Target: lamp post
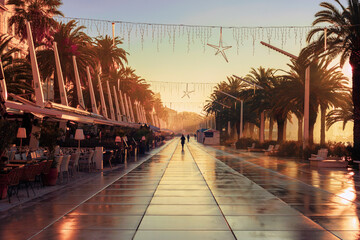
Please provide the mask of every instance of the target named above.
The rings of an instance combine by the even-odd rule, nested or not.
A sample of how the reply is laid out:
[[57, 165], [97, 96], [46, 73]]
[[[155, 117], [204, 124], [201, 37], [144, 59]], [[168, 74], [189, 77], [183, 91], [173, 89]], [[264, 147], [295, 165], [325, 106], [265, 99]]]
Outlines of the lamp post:
[[17, 134], [17, 138], [20, 138], [20, 147], [19, 151], [21, 152], [22, 148], [22, 139], [27, 137], [26, 134], [26, 129], [24, 128], [18, 128]]
[[219, 104], [220, 104], [220, 105], [229, 109], [231, 108], [231, 107], [220, 102], [215, 100], [212, 101]]
[[220, 90], [217, 90], [217, 91], [226, 95], [236, 100], [241, 102], [240, 118], [240, 129], [239, 138], [241, 138], [243, 134], [243, 100], [240, 99], [232, 95], [227, 93]]
[[84, 132], [83, 134], [83, 129], [76, 129], [75, 135], [74, 139], [77, 140], [78, 140], [78, 152], [80, 152], [80, 141], [85, 139]]
[[[303, 149], [305, 149], [309, 144], [309, 112], [310, 92], [310, 66], [308, 66], [305, 71], [305, 81], [304, 106], [304, 128], [303, 145]], [[260, 43], [265, 46], [282, 54], [296, 60], [298, 59], [298, 57], [283, 50], [275, 47], [267, 43], [261, 41]]]
[[[261, 118], [260, 133], [260, 142], [263, 142], [264, 140], [264, 124], [265, 126], [264, 119], [264, 110], [261, 114]], [[238, 75], [234, 75], [232, 76], [238, 79], [251, 85], [253, 85], [254, 89], [254, 95], [255, 93], [256, 88], [260, 89], [264, 89], [263, 87], [259, 85], [252, 82], [246, 80], [242, 78], [237, 76]], [[240, 128], [241, 130], [240, 135], [240, 139], [242, 136], [243, 121], [240, 121]], [[241, 116], [243, 116], [243, 101], [241, 101]]]

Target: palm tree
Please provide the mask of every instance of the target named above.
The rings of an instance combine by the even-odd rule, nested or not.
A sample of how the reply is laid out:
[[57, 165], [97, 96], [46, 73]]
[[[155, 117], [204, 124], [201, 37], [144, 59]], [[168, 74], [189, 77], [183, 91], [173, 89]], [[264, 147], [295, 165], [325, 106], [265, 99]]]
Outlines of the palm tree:
[[352, 155], [353, 159], [360, 159], [360, 76], [360, 29], [359, 25], [360, 21], [360, 4], [358, 0], [348, 0], [348, 7], [345, 7], [339, 0], [335, 0], [340, 9], [328, 2], [323, 2], [319, 5], [324, 8], [324, 9], [316, 13], [313, 25], [322, 24], [329, 24], [332, 26], [325, 28], [328, 30], [326, 35], [324, 28], [318, 28], [311, 31], [308, 36], [308, 40], [311, 40], [318, 32], [320, 35], [314, 43], [310, 44], [309, 49], [313, 54], [314, 56], [319, 55], [319, 52], [314, 50], [321, 48], [324, 49], [324, 40], [326, 37], [328, 46], [326, 50], [322, 54], [327, 54], [332, 57], [340, 55], [340, 65], [343, 66], [348, 59], [352, 68], [352, 93], [353, 91], [352, 99], [354, 107], [354, 127], [353, 132], [354, 146]]
[[100, 36], [95, 39], [95, 46], [94, 50], [103, 74], [106, 75], [110, 74], [111, 71], [116, 71], [119, 67], [124, 68], [124, 62], [127, 63], [127, 59], [126, 55], [128, 54], [125, 50], [119, 47], [119, 45], [123, 43], [117, 36], [114, 40], [107, 35], [104, 37]]
[[[240, 98], [240, 92], [244, 85], [241, 80], [233, 77], [227, 77], [227, 82], [223, 81], [216, 86], [215, 89], [208, 102], [204, 107], [204, 111], [205, 111], [209, 114], [215, 114], [216, 118], [217, 126], [221, 128], [224, 126], [226, 126], [228, 121], [231, 121], [233, 125], [237, 126], [237, 129], [240, 130], [240, 124], [238, 124], [240, 121], [240, 107], [235, 108], [234, 99], [221, 92], [224, 92], [236, 97]], [[224, 105], [229, 107], [231, 108], [224, 107]], [[248, 117], [251, 115], [244, 115]], [[238, 103], [237, 106], [241, 106]], [[248, 119], [244, 119], [245, 122]]]
[[[122, 93], [126, 93], [127, 96], [131, 96], [132, 104], [134, 104], [134, 101], [140, 102], [145, 109], [147, 113], [152, 112], [155, 102], [154, 93], [150, 89], [150, 84], [147, 83], [145, 79], [142, 78], [135, 73], [135, 70], [130, 67], [126, 67], [119, 70], [114, 69], [110, 71], [109, 75], [102, 74], [103, 82], [108, 81], [111, 89], [115, 86], [116, 88], [122, 91]], [[162, 109], [156, 108], [157, 111]], [[105, 95], [107, 95], [107, 91], [105, 91]]]
[[[301, 98], [304, 94], [299, 91], [299, 89], [303, 88], [301, 81], [297, 81], [297, 79], [286, 77], [288, 76], [279, 76], [279, 83], [274, 90], [273, 98], [274, 102], [273, 108], [271, 111], [272, 115], [276, 118], [280, 115], [285, 121], [285, 113], [292, 113], [297, 117], [298, 121], [298, 141], [301, 142], [302, 140], [302, 128], [303, 110], [303, 106], [300, 101], [296, 100]], [[283, 131], [279, 128], [278, 135], [279, 138], [283, 135], [279, 131]], [[290, 118], [289, 114], [287, 117]]]
[[334, 124], [341, 121], [343, 122], [343, 129], [345, 129], [346, 124], [349, 122], [353, 121], [353, 105], [351, 101], [352, 99], [351, 100], [352, 93], [350, 92], [346, 94], [345, 95], [344, 100], [339, 108], [332, 110], [326, 115], [326, 126], [328, 130], [333, 124]]
[[[279, 79], [274, 76], [275, 70], [271, 68], [266, 69], [261, 66], [257, 69], [252, 68], [249, 74], [244, 78], [248, 81], [261, 87], [261, 89], [256, 89], [250, 86], [243, 90], [241, 94], [242, 98], [246, 100], [248, 105], [250, 105], [250, 112], [256, 112], [259, 116], [267, 111], [268, 116], [274, 117], [270, 110], [274, 107], [274, 89], [278, 84]], [[284, 119], [279, 117], [283, 114], [275, 116], [276, 121], [277, 119], [278, 130], [278, 141], [282, 141], [283, 137], [279, 135], [279, 132], [282, 132], [283, 130], [286, 118]]]
[[320, 144], [325, 145], [325, 133], [326, 111], [331, 107], [336, 107], [340, 106], [343, 101], [344, 97], [344, 93], [347, 89], [346, 85], [348, 81], [347, 77], [342, 73], [341, 69], [337, 66], [329, 67], [331, 60], [327, 59], [322, 67], [323, 71], [323, 75], [321, 80], [321, 84], [320, 88], [315, 90], [321, 97], [319, 102], [321, 115], [321, 131]]
[[12, 39], [13, 38], [3, 33], [0, 37], [0, 54], [2, 65], [3, 63], [4, 74], [6, 81], [7, 89], [9, 93], [13, 93], [17, 95], [21, 95], [22, 97], [30, 99], [32, 92], [33, 94], [33, 89], [31, 85], [32, 76], [29, 63], [25, 64], [26, 60], [22, 59], [14, 59], [12, 54], [19, 52], [20, 50], [16, 48], [11, 48], [13, 49], [7, 50], [8, 46]]
[[[346, 90], [347, 79], [341, 72], [338, 66], [329, 67], [332, 61], [328, 58], [323, 58], [320, 60], [313, 60], [310, 64], [310, 95], [309, 118], [309, 140], [312, 145], [313, 141], [314, 131], [314, 126], [316, 122], [319, 106], [321, 111], [321, 144], [325, 144], [325, 120], [326, 112], [329, 107], [338, 107], [343, 100], [343, 90]], [[298, 60], [292, 60], [292, 64], [287, 64], [291, 69], [286, 77], [291, 80], [290, 81], [281, 101], [287, 102], [296, 105], [303, 113], [304, 99], [304, 88], [305, 70], [309, 64], [304, 52], [302, 52]]]
[[31, 22], [31, 26], [34, 40], [36, 45], [43, 43], [47, 43], [51, 38], [51, 34], [54, 29], [56, 22], [53, 18], [55, 16], [64, 16], [58, 9], [61, 5], [61, 0], [8, 0], [6, 5], [13, 5], [15, 13], [10, 17], [9, 22], [9, 27], [15, 26], [15, 34], [21, 37], [21, 40], [24, 40], [27, 36], [25, 21]]
[[[271, 99], [271, 103], [272, 107], [270, 110], [268, 116], [276, 120], [278, 128], [278, 134], [277, 138], [278, 142], [285, 141], [284, 136], [286, 136], [286, 130], [285, 128], [287, 120], [291, 120], [291, 116], [290, 113], [294, 113], [297, 116], [302, 115], [298, 113], [298, 109], [296, 105], [288, 101], [288, 99], [283, 99], [288, 95], [288, 91], [290, 86], [290, 82], [288, 78], [282, 76], [278, 76], [274, 82], [274, 85], [270, 93], [272, 95]], [[300, 117], [297, 118], [300, 119]]]
[[[75, 86], [74, 66], [73, 65], [72, 56], [76, 56], [77, 63], [79, 71], [80, 79], [83, 81], [82, 86], [87, 86], [86, 77], [86, 68], [88, 65], [91, 69], [95, 69], [95, 55], [93, 51], [92, 52], [91, 38], [83, 32], [85, 26], [78, 26], [76, 21], [72, 20], [67, 23], [59, 23], [52, 39], [58, 43], [59, 56], [62, 68], [65, 84], [68, 86]], [[54, 51], [51, 46], [43, 50], [39, 50], [37, 53], [40, 71], [43, 79], [47, 79], [54, 75], [55, 81], [54, 87], [55, 91], [55, 99], [59, 98], [58, 84], [55, 65]], [[76, 91], [71, 91], [71, 93], [72, 99], [76, 99]], [[76, 101], [72, 104], [76, 106]], [[69, 87], [67, 91], [70, 91]]]

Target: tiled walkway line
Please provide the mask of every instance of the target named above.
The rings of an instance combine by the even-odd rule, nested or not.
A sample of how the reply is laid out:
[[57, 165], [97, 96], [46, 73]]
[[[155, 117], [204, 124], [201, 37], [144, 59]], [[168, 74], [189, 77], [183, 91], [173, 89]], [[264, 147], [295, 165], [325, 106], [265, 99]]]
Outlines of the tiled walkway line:
[[183, 239], [190, 240], [195, 239], [219, 239], [223, 240], [232, 239], [236, 239], [218, 205], [196, 163], [187, 147], [182, 152], [180, 143], [168, 166], [160, 182], [147, 210], [144, 218], [135, 236], [135, 240]]

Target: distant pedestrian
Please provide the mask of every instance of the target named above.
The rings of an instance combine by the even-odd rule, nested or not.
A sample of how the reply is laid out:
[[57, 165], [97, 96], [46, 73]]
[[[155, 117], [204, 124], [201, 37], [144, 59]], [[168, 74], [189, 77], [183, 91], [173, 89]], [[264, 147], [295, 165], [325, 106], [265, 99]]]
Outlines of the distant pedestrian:
[[181, 138], [182, 152], [184, 150], [185, 138], [186, 137], [182, 134]]
[[188, 133], [187, 138], [187, 139], [189, 143], [190, 136]]

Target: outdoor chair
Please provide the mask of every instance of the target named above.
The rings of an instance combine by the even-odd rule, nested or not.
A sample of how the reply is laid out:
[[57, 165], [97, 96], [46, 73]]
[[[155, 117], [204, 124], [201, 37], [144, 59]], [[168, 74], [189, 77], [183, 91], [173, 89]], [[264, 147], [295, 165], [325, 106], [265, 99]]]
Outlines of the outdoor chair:
[[92, 150], [88, 153], [84, 156], [85, 157], [79, 159], [79, 165], [80, 169], [82, 169], [87, 168], [90, 173], [90, 171], [92, 163], [92, 159], [94, 154], [94, 150]]
[[274, 145], [270, 145], [267, 147], [269, 148], [264, 151], [266, 152], [270, 152], [274, 149]]
[[20, 201], [20, 199], [18, 195], [19, 186], [20, 182], [20, 179], [23, 173], [24, 168], [13, 168], [9, 173], [7, 177], [7, 184], [8, 188], [7, 192], [9, 203], [11, 203], [11, 198], [14, 193], [19, 201]]
[[318, 150], [318, 154], [312, 154], [310, 159], [309, 157], [311, 167], [312, 166], [328, 168], [345, 168], [348, 166], [348, 162], [340, 157], [332, 156], [328, 157], [328, 150], [325, 148], [321, 148], [323, 149]]
[[71, 156], [72, 155], [65, 155], [62, 160], [60, 168], [60, 178], [62, 182], [64, 173], [68, 174], [67, 175], [67, 183], [69, 180], [69, 164]]
[[29, 197], [30, 197], [28, 188], [30, 187], [32, 190], [35, 196], [36, 194], [33, 187], [39, 166], [41, 166], [38, 164], [31, 164], [33, 165], [28, 165], [23, 168], [23, 173], [20, 179], [20, 185], [24, 185], [26, 188], [28, 198]]
[[71, 154], [69, 166], [69, 170], [72, 176], [75, 176], [75, 173], [78, 171], [79, 165], [80, 152], [76, 152]]
[[[44, 184], [42, 182], [42, 178], [41, 176], [44, 171], [44, 170], [47, 166], [47, 162], [45, 161], [41, 162], [38, 165], [35, 176], [35, 183], [39, 183], [39, 186], [44, 186]], [[39, 187], [38, 188], [39, 190]]]
[[[274, 155], [279, 152], [280, 145], [278, 144], [274, 145], [276, 146], [271, 145], [270, 144], [269, 149], [265, 150], [265, 155]], [[271, 148], [270, 150], [270, 145], [271, 146], [274, 146], [272, 147]]]
[[255, 143], [251, 143], [253, 144], [251, 146], [247, 148], [248, 150], [249, 151], [250, 151], [254, 149], [255, 149]]
[[279, 151], [280, 145], [281, 144], [276, 144], [273, 150], [274, 151]]
[[311, 154], [311, 157], [308, 159], [311, 161], [318, 161], [325, 160], [327, 157], [328, 153], [328, 149], [324, 148], [320, 149], [319, 149], [317, 154]]
[[60, 175], [61, 167], [62, 159], [63, 161], [63, 156], [56, 156], [54, 160], [56, 162], [56, 166], [58, 174], [59, 177]]
[[13, 160], [15, 156], [16, 152], [17, 151], [11, 150], [13, 151], [9, 151], [8, 154], [8, 160], [9, 162]]
[[46, 163], [43, 169], [42, 170], [42, 185], [45, 186], [45, 181], [44, 179], [47, 174], [49, 174], [51, 166], [52, 166], [53, 160], [46, 160], [48, 161], [43, 161]]
[[[19, 173], [14, 169], [12, 169], [12, 170], [5, 174], [1, 174], [0, 177], [0, 186], [2, 190], [3, 188], [5, 192], [6, 191], [8, 199], [9, 199], [9, 204], [11, 201], [10, 199], [12, 191], [13, 190], [11, 187], [11, 186], [13, 179], [17, 176], [15, 175]], [[4, 197], [3, 192], [1, 192], [0, 199], [3, 199]], [[17, 194], [17, 187], [15, 192], [17, 196], [17, 197], [19, 201], [19, 198]]]
[[54, 150], [54, 154], [57, 155], [59, 155], [61, 152], [60, 146], [58, 145], [56, 145]]
[[104, 153], [103, 156], [103, 161], [104, 165], [107, 164], [109, 164], [110, 168], [112, 168], [112, 164], [111, 161], [113, 157], [113, 153], [114, 155], [113, 151], [108, 151]]

